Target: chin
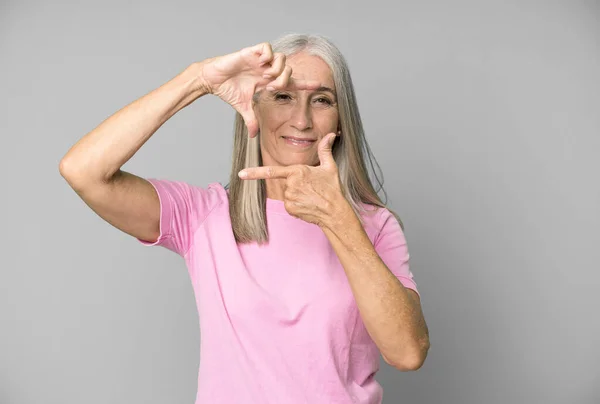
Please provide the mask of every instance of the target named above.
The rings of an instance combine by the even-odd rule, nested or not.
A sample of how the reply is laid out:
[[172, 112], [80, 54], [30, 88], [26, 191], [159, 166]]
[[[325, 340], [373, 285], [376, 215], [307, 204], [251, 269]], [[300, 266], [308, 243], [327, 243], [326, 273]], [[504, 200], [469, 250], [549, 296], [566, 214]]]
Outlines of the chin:
[[311, 159], [303, 158], [299, 156], [290, 156], [287, 158], [283, 158], [279, 160], [284, 166], [297, 165], [304, 165], [315, 166], [319, 164], [318, 159]]

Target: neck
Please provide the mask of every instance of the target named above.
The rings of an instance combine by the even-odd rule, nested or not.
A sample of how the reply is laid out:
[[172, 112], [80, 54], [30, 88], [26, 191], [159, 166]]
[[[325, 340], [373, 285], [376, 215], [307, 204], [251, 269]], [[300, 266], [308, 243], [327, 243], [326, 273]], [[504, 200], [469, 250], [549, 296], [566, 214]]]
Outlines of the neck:
[[285, 179], [265, 179], [266, 189], [266, 197], [270, 199], [284, 200], [285, 186]]

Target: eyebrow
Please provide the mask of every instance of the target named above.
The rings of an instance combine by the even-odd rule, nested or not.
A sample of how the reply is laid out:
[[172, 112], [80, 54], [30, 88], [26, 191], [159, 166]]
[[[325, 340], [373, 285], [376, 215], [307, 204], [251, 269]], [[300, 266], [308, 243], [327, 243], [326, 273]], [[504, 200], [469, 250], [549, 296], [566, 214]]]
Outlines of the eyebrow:
[[333, 89], [332, 89], [328, 87], [324, 86], [322, 86], [313, 91], [316, 92], [323, 92], [327, 91], [332, 93], [335, 97], [336, 93]]
[[[337, 95], [335, 91], [335, 90], [332, 89], [326, 86], [321, 86], [316, 89], [312, 91], [315, 93], [322, 92], [328, 92], [332, 93], [337, 99]], [[259, 93], [255, 93], [255, 97], [259, 95], [260, 92], [262, 92], [262, 89]]]

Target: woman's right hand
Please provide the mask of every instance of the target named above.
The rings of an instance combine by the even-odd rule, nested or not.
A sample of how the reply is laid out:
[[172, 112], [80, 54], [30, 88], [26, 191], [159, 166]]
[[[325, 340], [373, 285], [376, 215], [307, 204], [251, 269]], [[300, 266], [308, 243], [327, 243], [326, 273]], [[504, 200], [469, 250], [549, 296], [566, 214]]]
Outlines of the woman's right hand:
[[314, 81], [295, 80], [291, 77], [292, 71], [291, 67], [285, 63], [286, 59], [285, 55], [281, 53], [273, 53], [271, 46], [268, 41], [227, 55], [208, 59], [202, 62], [202, 74], [204, 84], [208, 93], [216, 95], [229, 104], [242, 115], [248, 129], [248, 133], [251, 138], [257, 135], [259, 127], [253, 108], [253, 97], [255, 93], [265, 88], [269, 90], [284, 89], [294, 89], [298, 90], [318, 88], [321, 84]]

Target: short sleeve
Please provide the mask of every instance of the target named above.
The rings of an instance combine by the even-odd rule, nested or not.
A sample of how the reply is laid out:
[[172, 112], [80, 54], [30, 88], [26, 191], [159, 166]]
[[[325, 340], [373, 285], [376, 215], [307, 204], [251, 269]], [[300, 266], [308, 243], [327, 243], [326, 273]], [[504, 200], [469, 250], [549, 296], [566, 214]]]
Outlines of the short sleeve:
[[410, 254], [409, 253], [406, 239], [403, 231], [396, 217], [387, 209], [381, 209], [380, 230], [374, 241], [374, 246], [376, 251], [389, 269], [399, 280], [406, 288], [412, 289], [420, 296], [417, 286], [409, 267]]
[[160, 234], [157, 240], [153, 242], [138, 239], [144, 246], [162, 246], [182, 256], [186, 254], [192, 245], [194, 233], [214, 208], [221, 202], [215, 184], [210, 184], [207, 189], [191, 185], [184, 182], [154, 179], [147, 179], [155, 187], [160, 203]]

